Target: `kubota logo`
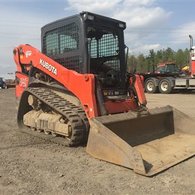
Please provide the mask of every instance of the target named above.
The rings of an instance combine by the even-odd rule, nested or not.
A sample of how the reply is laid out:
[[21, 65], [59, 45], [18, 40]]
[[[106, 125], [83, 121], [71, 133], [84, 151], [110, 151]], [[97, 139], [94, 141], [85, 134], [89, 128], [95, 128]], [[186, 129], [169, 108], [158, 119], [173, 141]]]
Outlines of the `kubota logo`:
[[40, 60], [40, 65], [44, 67], [46, 69], [51, 72], [55, 75], [57, 75], [57, 69], [55, 67], [41, 59]]
[[32, 55], [32, 51], [26, 51], [25, 54], [26, 58], [27, 58]]

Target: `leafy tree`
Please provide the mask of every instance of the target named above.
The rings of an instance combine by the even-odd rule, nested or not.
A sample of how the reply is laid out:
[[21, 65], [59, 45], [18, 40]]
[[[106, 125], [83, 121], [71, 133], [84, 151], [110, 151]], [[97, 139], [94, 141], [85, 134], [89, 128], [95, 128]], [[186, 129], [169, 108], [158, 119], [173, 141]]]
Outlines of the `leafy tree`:
[[179, 66], [177, 67], [181, 68], [186, 65], [189, 65], [189, 51], [188, 49], [182, 50], [183, 49], [179, 49], [175, 52], [173, 49], [169, 48], [166, 48], [168, 49], [162, 50], [162, 49], [157, 51], [151, 50], [149, 50], [149, 54], [146, 56], [142, 54], [138, 55], [139, 56], [132, 55], [128, 57], [128, 71], [134, 72], [132, 71], [136, 70], [136, 72], [139, 72], [143, 73], [145, 72], [149, 72], [153, 71], [153, 66], [154, 68], [157, 64], [165, 62], [174, 62]]
[[164, 60], [163, 61], [165, 62], [168, 61], [166, 62], [170, 61], [168, 62], [173, 61], [175, 60], [174, 55], [175, 57], [174, 53], [175, 53], [171, 48], [167, 48], [164, 52]]
[[137, 65], [136, 70], [137, 68], [137, 72], [145, 72], [148, 70], [146, 69], [147, 65], [146, 67], [147, 63], [146, 60], [143, 54], [140, 54], [137, 58]]
[[137, 60], [136, 56], [132, 55], [128, 57], [127, 65], [128, 67], [127, 66], [127, 71], [133, 73], [134, 72], [136, 67], [137, 67]]
[[179, 68], [182, 68], [184, 63], [185, 57], [184, 51], [181, 49], [179, 49], [176, 53], [176, 63]]

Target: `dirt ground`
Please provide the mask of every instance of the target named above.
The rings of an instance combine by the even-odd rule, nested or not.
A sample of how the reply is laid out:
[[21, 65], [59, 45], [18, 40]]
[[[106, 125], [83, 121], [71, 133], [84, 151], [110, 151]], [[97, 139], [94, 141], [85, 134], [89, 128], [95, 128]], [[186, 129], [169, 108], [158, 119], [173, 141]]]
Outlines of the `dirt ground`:
[[[131, 170], [104, 162], [93, 158], [86, 153], [84, 147], [72, 148], [67, 148], [63, 146], [20, 132], [17, 128], [16, 119], [16, 106], [13, 88], [7, 90], [0, 90], [0, 179], [0, 194], [12, 195], [13, 194], [101, 194], [195, 194], [195, 158], [189, 159], [151, 178], [149, 178], [136, 174]], [[147, 94], [149, 108], [157, 106], [161, 106], [169, 104], [190, 115], [195, 118], [195, 94], [177, 94], [166, 95], [158, 94], [151, 95]]]

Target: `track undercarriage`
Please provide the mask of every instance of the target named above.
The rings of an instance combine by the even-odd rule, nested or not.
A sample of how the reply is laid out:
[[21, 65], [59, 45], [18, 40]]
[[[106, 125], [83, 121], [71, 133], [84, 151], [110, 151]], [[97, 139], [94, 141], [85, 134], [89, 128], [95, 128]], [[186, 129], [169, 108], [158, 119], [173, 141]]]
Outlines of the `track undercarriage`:
[[[21, 98], [22, 105], [19, 105], [18, 117], [18, 121], [19, 125], [24, 127], [24, 125], [28, 127], [33, 131], [40, 133], [51, 134], [56, 137], [63, 139], [65, 145], [72, 146], [76, 146], [86, 144], [88, 135], [89, 125], [88, 120], [84, 112], [80, 106], [75, 105], [63, 97], [59, 95], [59, 92], [48, 88], [40, 87], [39, 88], [33, 87], [28, 87], [24, 92]], [[27, 106], [22, 106], [25, 104]]]

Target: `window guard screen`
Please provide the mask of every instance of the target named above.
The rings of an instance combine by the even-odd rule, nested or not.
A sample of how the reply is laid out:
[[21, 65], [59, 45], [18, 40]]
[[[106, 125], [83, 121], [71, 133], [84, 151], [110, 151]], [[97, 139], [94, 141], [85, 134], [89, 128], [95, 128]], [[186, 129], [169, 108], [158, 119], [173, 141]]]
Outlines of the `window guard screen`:
[[105, 57], [118, 55], [117, 51], [119, 51], [118, 42], [118, 37], [113, 35], [114, 34], [104, 34], [101, 38], [101, 39], [92, 38], [91, 40], [90, 49], [91, 57], [94, 58]]
[[49, 56], [57, 55], [58, 54], [62, 54], [70, 51], [74, 51], [78, 49], [79, 47], [79, 28], [77, 24], [76, 23], [73, 23], [66, 25], [48, 32], [46, 34], [44, 37], [43, 49], [45, 53]]
[[[48, 56], [49, 56], [65, 67], [69, 69], [76, 70], [74, 71], [80, 72], [81, 68], [81, 64], [82, 60], [80, 56], [78, 56], [79, 42], [79, 26], [75, 23], [70, 23], [70, 24], [62, 26], [62, 27], [52, 30], [46, 33], [43, 39], [43, 52]], [[62, 54], [67, 54], [68, 55], [64, 55]]]
[[92, 28], [93, 27], [88, 27], [88, 37], [90, 40], [88, 43], [88, 49], [92, 60], [95, 60], [96, 65], [91, 61], [93, 63], [90, 65], [95, 66], [100, 66], [102, 63], [103, 61], [104, 65], [108, 66], [113, 69], [117, 71], [120, 71], [119, 46], [119, 40], [118, 35], [117, 35], [110, 31]]

